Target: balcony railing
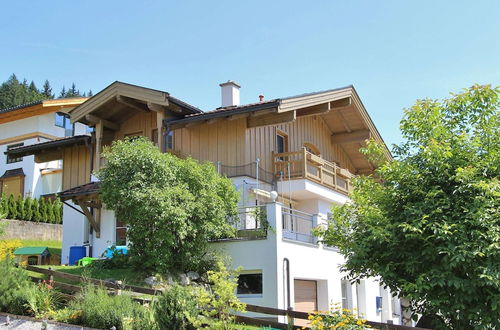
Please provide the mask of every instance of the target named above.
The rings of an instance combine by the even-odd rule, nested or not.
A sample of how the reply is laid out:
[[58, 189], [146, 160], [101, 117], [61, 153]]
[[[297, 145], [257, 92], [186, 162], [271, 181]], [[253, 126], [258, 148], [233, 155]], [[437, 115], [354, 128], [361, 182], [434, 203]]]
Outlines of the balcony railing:
[[265, 205], [260, 205], [256, 206], [246, 206], [238, 208], [238, 213], [235, 218], [231, 219], [232, 224], [237, 230], [237, 237], [242, 238], [252, 238], [265, 237], [267, 233], [268, 226], [266, 209]]
[[343, 193], [348, 194], [351, 189], [350, 179], [352, 178], [352, 174], [346, 169], [340, 167], [336, 164], [328, 161], [310, 152], [304, 148], [299, 151], [279, 153], [272, 153], [274, 172], [279, 180], [308, 179], [335, 190]]
[[312, 233], [312, 230], [314, 227], [313, 215], [303, 212], [285, 207], [282, 207], [283, 238], [303, 242], [314, 244], [315, 242], [315, 238]]

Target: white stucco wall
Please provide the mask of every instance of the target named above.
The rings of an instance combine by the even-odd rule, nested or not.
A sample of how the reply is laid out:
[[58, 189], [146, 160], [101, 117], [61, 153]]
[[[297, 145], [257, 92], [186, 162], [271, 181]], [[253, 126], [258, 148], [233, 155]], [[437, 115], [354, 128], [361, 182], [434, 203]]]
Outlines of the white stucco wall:
[[[38, 136], [38, 138], [27, 139], [0, 145], [0, 177], [7, 170], [22, 168], [25, 174], [24, 193], [27, 196], [38, 197], [43, 194], [52, 193], [48, 191], [44, 191], [40, 171], [44, 169], [53, 168], [61, 168], [61, 163], [57, 161], [36, 164], [34, 160], [34, 156], [24, 156], [22, 161], [7, 165], [5, 152], [8, 146], [13, 144], [24, 143], [25, 146], [47, 141], [49, 140]], [[64, 129], [55, 125], [55, 113], [48, 113], [2, 124], [0, 124], [0, 140], [38, 132], [57, 137], [64, 137], [66, 133]], [[75, 123], [75, 135], [86, 134], [86, 125], [79, 123]]]
[[71, 246], [80, 246], [84, 245], [88, 243], [89, 237], [89, 225], [87, 220], [84, 215], [67, 205], [68, 203], [78, 209], [80, 207], [76, 205], [70, 201], [66, 201], [67, 204], [64, 204], [63, 209], [63, 237], [61, 259], [62, 264], [69, 264], [69, 251]]

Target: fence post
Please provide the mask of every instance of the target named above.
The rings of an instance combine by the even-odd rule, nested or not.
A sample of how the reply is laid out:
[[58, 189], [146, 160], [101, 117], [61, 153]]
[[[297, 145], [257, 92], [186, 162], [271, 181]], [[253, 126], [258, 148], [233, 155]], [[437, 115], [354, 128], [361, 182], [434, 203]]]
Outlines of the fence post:
[[256, 187], [258, 191], [259, 188], [259, 170], [260, 158], [256, 158], [256, 181], [257, 183]]
[[294, 318], [288, 313], [291, 311], [293, 311], [293, 309], [292, 307], [288, 307], [287, 310], [287, 319], [288, 329], [293, 329], [294, 323]]

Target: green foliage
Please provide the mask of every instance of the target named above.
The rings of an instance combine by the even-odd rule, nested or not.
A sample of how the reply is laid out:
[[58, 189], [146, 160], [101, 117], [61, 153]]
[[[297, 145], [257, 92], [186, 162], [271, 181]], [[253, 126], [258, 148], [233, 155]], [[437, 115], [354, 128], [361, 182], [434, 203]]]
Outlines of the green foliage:
[[7, 197], [5, 193], [3, 193], [0, 197], [0, 219], [4, 219], [8, 217], [8, 201]]
[[27, 197], [24, 201], [24, 209], [25, 211], [23, 220], [30, 221], [32, 221], [33, 217], [33, 200], [31, 197]]
[[309, 314], [308, 320], [310, 321], [310, 328], [313, 330], [329, 329], [348, 330], [363, 330], [367, 328], [371, 328], [370, 326], [365, 324], [366, 320], [358, 318], [351, 310], [347, 309], [342, 309], [340, 305], [334, 304], [329, 311], [320, 311], [315, 313]]
[[385, 161], [380, 157], [380, 147], [371, 142], [363, 151], [380, 165], [374, 177], [360, 177], [355, 180], [351, 203], [333, 209], [334, 219], [326, 230], [317, 231], [329, 245], [337, 245], [347, 260], [345, 267], [353, 279], [381, 275], [384, 283], [402, 296], [412, 301], [412, 309], [419, 313], [438, 316], [441, 321], [433, 325], [436, 328], [471, 329], [486, 329], [500, 323], [500, 141], [499, 88], [476, 85], [444, 101], [420, 100], [406, 112], [400, 126], [406, 142], [393, 149], [397, 160]]
[[18, 212], [17, 199], [11, 194], [8, 199], [8, 218], [13, 219], [18, 219]]
[[40, 285], [33, 285], [27, 288], [23, 293], [25, 297], [26, 301], [26, 306], [31, 314], [37, 318], [42, 318], [46, 317], [50, 314], [55, 312], [56, 308], [59, 307], [61, 300], [61, 295], [56, 291], [49, 284], [43, 283], [38, 284]]
[[159, 328], [162, 329], [177, 329], [181, 330], [196, 329], [195, 325], [198, 315], [198, 307], [195, 294], [192, 287], [184, 287], [174, 283], [163, 295], [159, 297], [155, 303], [155, 319]]
[[40, 203], [38, 199], [34, 199], [32, 204], [33, 216], [33, 221], [37, 222], [41, 222], [43, 221], [42, 214], [40, 211]]
[[216, 265], [216, 270], [212, 271], [208, 271], [208, 279], [211, 286], [211, 292], [204, 289], [198, 289], [198, 302], [201, 307], [200, 313], [209, 318], [203, 321], [210, 323], [210, 329], [233, 329], [234, 317], [231, 313], [245, 312], [246, 305], [238, 300], [235, 294], [237, 286], [237, 280], [240, 269], [233, 271], [228, 270], [222, 261], [218, 261]]
[[109, 329], [114, 326], [119, 330], [125, 328], [127, 323], [129, 329], [145, 329], [143, 322], [146, 322], [145, 311], [144, 307], [132, 300], [130, 296], [126, 295], [112, 296], [108, 295], [106, 289], [89, 284], [87, 284], [82, 290], [75, 300], [72, 301], [69, 306], [73, 311], [80, 311], [80, 321], [88, 327], [104, 329]]
[[18, 196], [17, 200], [18, 218], [21, 220], [25, 220], [26, 216], [25, 201], [25, 200], [22, 196]]
[[26, 302], [25, 293], [28, 289], [34, 285], [28, 278], [24, 270], [15, 266], [14, 261], [10, 258], [6, 258], [0, 261], [0, 278], [2, 279], [0, 282], [0, 311], [13, 313], [16, 314], [23, 314], [25, 311], [25, 306]]
[[54, 223], [58, 224], [62, 224], [62, 220], [63, 204], [60, 200], [61, 199], [57, 199], [53, 201], [53, 209], [54, 219]]
[[211, 163], [200, 164], [192, 159], [180, 159], [168, 153], [162, 153], [150, 142], [142, 138], [131, 140], [115, 141], [110, 149], [105, 150], [104, 156], [107, 160], [107, 166], [99, 171], [98, 176], [101, 181], [102, 201], [116, 212], [116, 217], [128, 224], [129, 228], [127, 233], [129, 240], [133, 243], [130, 250], [132, 261], [142, 269], [163, 273], [173, 270], [180, 271], [197, 270], [206, 252], [209, 239], [234, 235], [235, 231], [228, 221], [228, 217], [236, 214], [238, 195], [229, 179], [220, 177]]
[[0, 109], [2, 109], [19, 105], [42, 100], [46, 98], [36, 87], [33, 80], [29, 86], [25, 78], [21, 84], [15, 75], [16, 74], [12, 74], [9, 79], [0, 85]]

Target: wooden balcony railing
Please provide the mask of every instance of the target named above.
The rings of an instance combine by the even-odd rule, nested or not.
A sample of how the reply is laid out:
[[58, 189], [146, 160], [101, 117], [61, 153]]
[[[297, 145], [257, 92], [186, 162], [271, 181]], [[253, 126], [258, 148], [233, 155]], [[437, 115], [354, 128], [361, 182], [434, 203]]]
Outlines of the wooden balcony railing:
[[350, 179], [354, 176], [346, 169], [340, 167], [335, 164], [324, 159], [304, 149], [299, 151], [280, 153], [273, 153], [272, 156], [274, 172], [279, 180], [308, 179], [335, 190], [344, 194], [348, 194], [351, 189]]

